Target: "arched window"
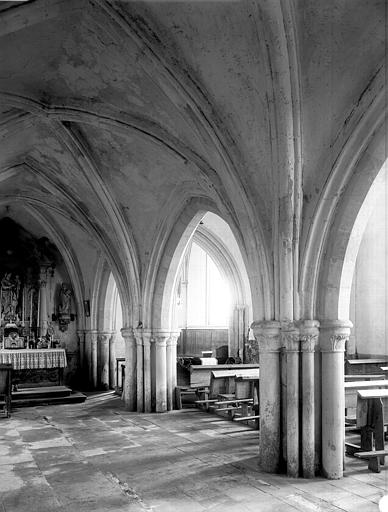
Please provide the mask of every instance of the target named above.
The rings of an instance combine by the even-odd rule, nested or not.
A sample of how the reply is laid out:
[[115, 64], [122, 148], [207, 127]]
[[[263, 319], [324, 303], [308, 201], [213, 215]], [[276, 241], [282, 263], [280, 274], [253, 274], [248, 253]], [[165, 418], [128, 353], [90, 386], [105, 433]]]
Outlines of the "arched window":
[[229, 287], [227, 281], [222, 275], [211, 257], [197, 244], [193, 241], [188, 262], [187, 283], [187, 326], [190, 327], [224, 328], [228, 326], [229, 322], [231, 304]]

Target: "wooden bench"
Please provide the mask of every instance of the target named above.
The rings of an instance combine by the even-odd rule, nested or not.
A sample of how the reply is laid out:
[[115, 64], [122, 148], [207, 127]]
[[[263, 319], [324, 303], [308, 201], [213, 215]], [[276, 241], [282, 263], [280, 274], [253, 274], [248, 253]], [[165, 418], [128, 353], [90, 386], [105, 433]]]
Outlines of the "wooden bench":
[[242, 365], [235, 365], [237, 368], [225, 370], [212, 370], [210, 380], [208, 395], [204, 398], [196, 401], [197, 406], [204, 407], [208, 410], [212, 407], [216, 408], [220, 405], [217, 402], [225, 400], [220, 396], [226, 394], [231, 395], [234, 399], [239, 398], [246, 398], [247, 396], [240, 385], [238, 383], [236, 391], [236, 377], [247, 376], [253, 376], [257, 379], [259, 375], [259, 369], [256, 367], [255, 369], [247, 368], [241, 368]]
[[345, 375], [344, 377], [346, 382], [369, 380], [377, 380], [384, 379], [387, 377], [383, 374], [358, 374], [356, 375]]
[[222, 364], [218, 365], [189, 365], [190, 379], [190, 387], [210, 387], [211, 372], [213, 371], [232, 370], [236, 369], [237, 370], [256, 369], [260, 368], [258, 364]]
[[360, 458], [364, 458], [368, 460], [368, 467], [371, 471], [380, 472], [385, 460], [385, 457], [388, 453], [385, 449], [384, 434], [384, 426], [386, 422], [385, 418], [388, 419], [388, 389], [365, 389], [358, 391], [357, 398], [357, 427], [360, 428], [361, 438], [360, 449], [353, 454]]
[[250, 375], [238, 376], [235, 378], [236, 384], [236, 388], [241, 385], [241, 391], [243, 388], [248, 397], [252, 397], [252, 402], [242, 404], [241, 409], [241, 415], [236, 414], [233, 419], [234, 421], [241, 422], [247, 422], [248, 424], [253, 421], [254, 421], [257, 428], [259, 428], [259, 421], [260, 417], [259, 410], [259, 370], [256, 374], [252, 372]]
[[358, 390], [373, 389], [377, 389], [388, 388], [388, 380], [384, 379], [377, 379], [375, 380], [364, 380], [345, 382], [344, 386], [345, 388], [345, 409], [356, 408], [357, 406], [357, 394]]
[[381, 371], [381, 366], [386, 366], [388, 363], [388, 358], [367, 358], [363, 359], [349, 359], [345, 361], [345, 374], [379, 374]]

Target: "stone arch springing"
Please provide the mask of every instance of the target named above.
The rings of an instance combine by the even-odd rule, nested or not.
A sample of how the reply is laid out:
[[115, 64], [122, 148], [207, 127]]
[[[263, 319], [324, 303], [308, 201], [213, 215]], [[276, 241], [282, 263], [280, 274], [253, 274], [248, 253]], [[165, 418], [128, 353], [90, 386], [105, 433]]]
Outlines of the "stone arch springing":
[[[226, 235], [228, 227], [222, 223], [222, 219], [211, 214], [206, 214], [193, 233], [191, 241], [196, 244], [211, 258], [224, 280], [228, 285], [230, 293], [230, 304], [227, 313], [227, 343], [217, 350], [219, 357], [243, 357], [248, 331], [252, 318], [251, 292], [248, 277], [240, 254], [233, 254], [232, 250], [222, 238], [222, 234]], [[184, 326], [184, 339], [190, 344], [189, 340], [193, 331], [193, 326], [187, 332], [186, 328], [188, 307], [186, 300], [186, 286], [190, 287], [190, 283], [183, 285], [183, 291], [181, 304], [181, 322], [179, 326], [174, 320], [178, 317], [175, 313], [177, 308], [175, 299], [172, 314], [172, 322], [173, 330], [183, 325], [182, 321], [186, 322]], [[178, 270], [180, 283], [189, 262], [192, 244], [190, 242], [184, 254], [182, 264]], [[203, 343], [209, 335], [208, 344], [213, 345], [211, 332], [214, 328], [204, 326], [199, 329], [205, 328]], [[215, 225], [211, 228], [206, 226], [209, 215]], [[179, 282], [174, 291], [174, 298], [177, 298]], [[198, 329], [194, 328], [194, 337], [199, 335]], [[215, 336], [224, 336], [220, 330]], [[180, 346], [181, 351], [187, 342]], [[187, 282], [187, 275], [182, 281]], [[234, 247], [234, 251], [238, 251], [238, 247]], [[229, 245], [234, 243], [229, 240]]]
[[[174, 327], [171, 323], [172, 313], [172, 299], [179, 267], [186, 249], [201, 219], [207, 212], [211, 212], [223, 218], [213, 203], [207, 200], [197, 198], [189, 201], [177, 218], [175, 223], [166, 241], [163, 253], [161, 257], [155, 282], [152, 304], [149, 319], [150, 325], [162, 326], [168, 330]], [[262, 284], [270, 282], [267, 261], [262, 262], [264, 267], [259, 270], [250, 267], [248, 255], [241, 251], [251, 285], [251, 290], [255, 290], [256, 294], [252, 291], [252, 304], [253, 314], [261, 318], [265, 318], [265, 311], [271, 309], [270, 289]], [[232, 225], [224, 218], [231, 229], [240, 247], [245, 245], [243, 243], [244, 237], [236, 226]]]
[[[379, 130], [371, 134], [368, 123], [354, 135], [362, 149], [357, 154], [357, 159], [352, 152], [356, 149], [354, 140], [344, 152], [332, 177], [329, 189], [333, 190], [335, 181], [338, 185], [336, 192], [326, 193], [319, 208], [328, 212], [319, 228], [316, 224], [311, 232], [312, 240], [311, 246], [321, 247], [315, 255], [316, 262], [305, 260], [304, 275], [311, 274], [312, 267], [316, 267], [315, 283], [304, 298], [307, 318], [320, 320], [319, 344], [316, 356], [316, 372], [315, 431], [317, 459], [322, 461], [322, 474], [329, 478], [341, 478], [343, 473], [344, 421], [345, 395], [344, 390], [344, 352], [350, 336], [352, 324], [349, 320], [349, 305], [350, 301], [349, 284], [354, 266], [354, 256], [358, 249], [355, 234], [358, 227], [356, 222], [368, 193], [386, 159], [386, 143], [385, 126], [381, 124]], [[368, 141], [368, 145], [362, 144], [364, 138]], [[334, 447], [330, 450], [324, 448], [328, 446]]]

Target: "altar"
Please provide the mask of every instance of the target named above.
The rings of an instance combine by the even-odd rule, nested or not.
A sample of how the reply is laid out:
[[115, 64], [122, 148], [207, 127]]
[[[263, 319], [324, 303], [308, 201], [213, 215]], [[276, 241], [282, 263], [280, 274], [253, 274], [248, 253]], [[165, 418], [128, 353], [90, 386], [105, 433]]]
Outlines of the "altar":
[[63, 380], [63, 368], [67, 367], [66, 349], [57, 349], [24, 349], [20, 350], [4, 349], [0, 350], [0, 363], [6, 363], [11, 364], [13, 369], [12, 376], [12, 381], [13, 385], [28, 386], [43, 386], [56, 384], [61, 385]]

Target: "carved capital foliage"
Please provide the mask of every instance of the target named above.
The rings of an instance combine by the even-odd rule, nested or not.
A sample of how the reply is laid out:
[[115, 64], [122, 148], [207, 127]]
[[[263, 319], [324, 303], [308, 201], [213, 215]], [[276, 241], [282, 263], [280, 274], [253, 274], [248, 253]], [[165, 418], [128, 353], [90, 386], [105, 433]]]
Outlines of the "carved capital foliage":
[[332, 352], [344, 352], [345, 350], [345, 345], [349, 338], [349, 335], [337, 334], [336, 335], [332, 335], [330, 338], [330, 347]]
[[169, 341], [168, 339], [168, 344], [172, 345], [176, 345], [177, 343], [177, 341], [180, 335], [180, 331], [172, 331], [170, 334]]
[[288, 331], [282, 331], [281, 335], [283, 348], [284, 347], [285, 348], [287, 352], [299, 352], [300, 348], [300, 342], [299, 344], [300, 336], [299, 331], [297, 330], [290, 330]]
[[281, 347], [280, 330], [280, 323], [275, 321], [267, 321], [265, 322], [254, 322], [251, 327], [254, 334], [255, 338], [259, 344], [259, 352], [279, 352]]
[[155, 345], [162, 346], [166, 346], [167, 344], [167, 340], [170, 338], [171, 332], [166, 330], [160, 330], [162, 329], [158, 330], [154, 330], [152, 333], [152, 337], [151, 340], [157, 344]]
[[98, 339], [99, 343], [108, 343], [109, 341], [110, 335], [111, 337], [111, 332], [99, 332], [98, 335]]
[[320, 342], [321, 352], [345, 352], [345, 345], [349, 338], [350, 334], [350, 329], [352, 325], [349, 321], [343, 321], [337, 320], [326, 324], [322, 326], [321, 331]]
[[131, 328], [122, 328], [121, 331], [122, 337], [123, 337], [125, 342], [128, 343], [133, 343], [135, 342], [135, 338], [133, 329]]
[[145, 346], [149, 346], [152, 340], [152, 331], [149, 329], [143, 329], [142, 335], [143, 339], [143, 345]]
[[300, 338], [301, 344], [301, 351], [304, 352], [314, 352], [318, 341], [318, 334], [302, 334]]
[[314, 352], [317, 346], [319, 337], [319, 322], [315, 320], [303, 320], [300, 325], [300, 330], [301, 352]]

